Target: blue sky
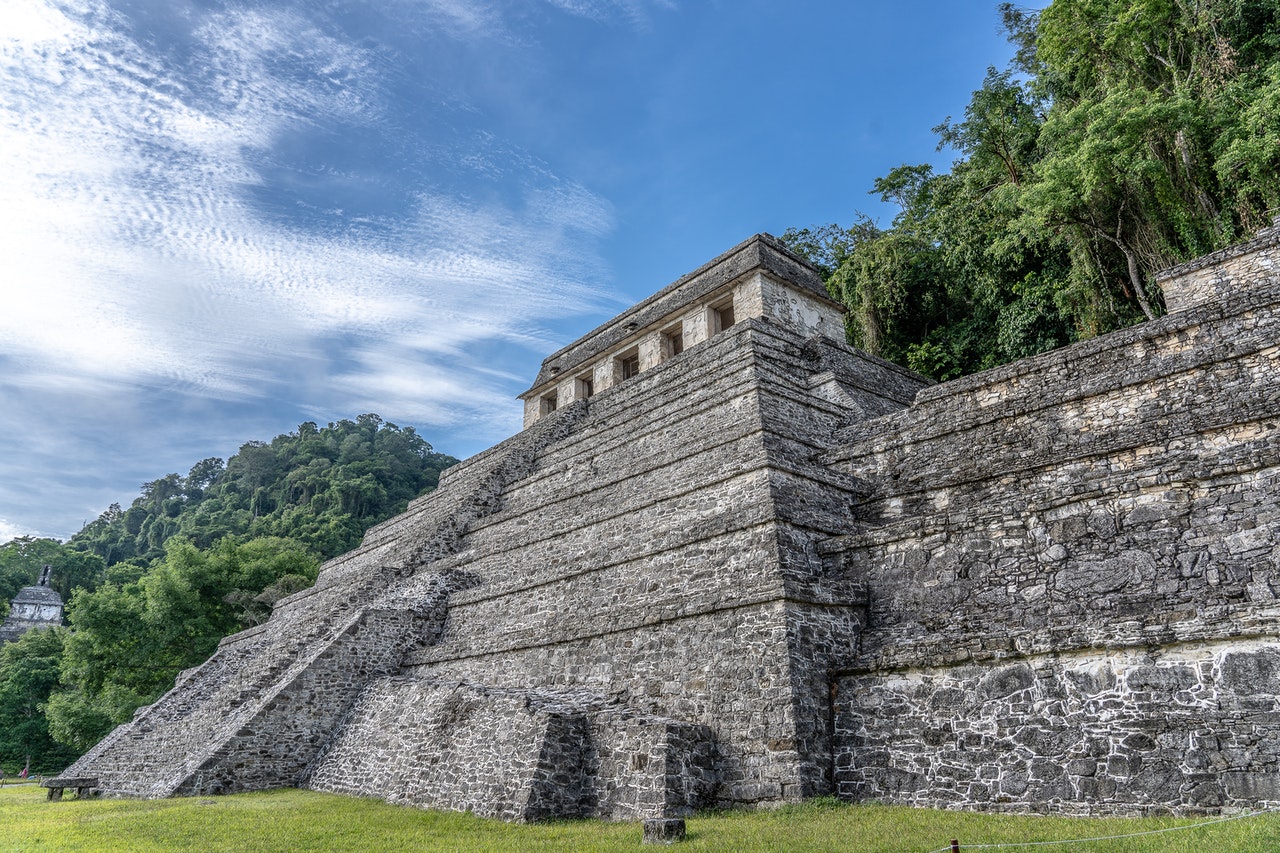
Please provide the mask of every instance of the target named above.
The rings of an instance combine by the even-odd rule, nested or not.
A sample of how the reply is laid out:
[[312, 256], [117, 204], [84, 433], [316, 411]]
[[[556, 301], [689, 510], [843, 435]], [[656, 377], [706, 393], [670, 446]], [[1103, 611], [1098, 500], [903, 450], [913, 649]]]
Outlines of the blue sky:
[[794, 2], [690, 0], [221, 0], [8, 0], [0, 17], [0, 542], [21, 534], [68, 537], [114, 501], [127, 505], [142, 483], [313, 420], [324, 423], [370, 411], [417, 430], [441, 451], [467, 457], [519, 430], [518, 400], [543, 356], [755, 232], [850, 220], [860, 210], [887, 224], [893, 212], [867, 193], [876, 177], [903, 162], [949, 164], [930, 128], [962, 110], [990, 64], [1003, 67], [1010, 57], [993, 0]]

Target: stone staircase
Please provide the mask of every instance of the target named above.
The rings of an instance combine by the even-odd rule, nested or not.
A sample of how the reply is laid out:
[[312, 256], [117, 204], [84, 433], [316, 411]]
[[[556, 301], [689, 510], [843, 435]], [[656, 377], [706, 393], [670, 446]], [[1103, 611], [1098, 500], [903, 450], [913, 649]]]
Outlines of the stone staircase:
[[586, 409], [582, 403], [447, 472], [439, 487], [392, 521], [370, 530], [359, 549], [325, 564], [314, 587], [279, 601], [269, 622], [224, 639], [209, 661], [179, 675], [175, 688], [116, 729], [68, 769], [65, 775], [98, 777], [104, 794], [150, 798], [256, 789], [296, 784], [362, 690], [373, 680], [397, 672], [405, 652], [439, 641], [446, 620], [449, 595], [475, 581], [458, 571], [431, 572], [430, 564], [459, 550], [471, 524], [500, 508], [504, 488], [530, 471], [544, 448], [565, 436]]

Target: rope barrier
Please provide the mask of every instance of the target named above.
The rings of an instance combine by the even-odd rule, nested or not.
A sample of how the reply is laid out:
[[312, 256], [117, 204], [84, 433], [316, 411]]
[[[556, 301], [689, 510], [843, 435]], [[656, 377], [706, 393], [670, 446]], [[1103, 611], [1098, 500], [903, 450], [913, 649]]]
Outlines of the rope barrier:
[[1276, 809], [1265, 809], [1257, 811], [1247, 811], [1237, 814], [1193, 824], [1115, 835], [1086, 838], [1041, 841], [948, 845], [927, 853], [950, 853], [958, 849], [984, 849], [1030, 847], [1054, 845], [1064, 845], [1131, 838], [1193, 829], [1273, 813]]

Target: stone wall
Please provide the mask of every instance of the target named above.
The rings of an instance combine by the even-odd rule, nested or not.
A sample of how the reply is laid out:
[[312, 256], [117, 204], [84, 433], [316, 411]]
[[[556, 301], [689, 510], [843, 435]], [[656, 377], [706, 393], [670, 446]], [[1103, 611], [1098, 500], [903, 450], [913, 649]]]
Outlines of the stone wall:
[[1041, 655], [995, 665], [963, 665], [846, 677], [839, 682], [837, 738], [850, 747], [839, 756], [840, 796], [850, 799], [880, 799], [915, 805], [1029, 810], [1090, 814], [1120, 812], [1205, 812], [1227, 807], [1255, 807], [1280, 803], [1280, 771], [1275, 745], [1280, 739], [1280, 648], [1271, 640], [1233, 638], [1227, 641]]
[[1280, 279], [1280, 218], [1278, 216], [1273, 226], [1262, 230], [1250, 240], [1163, 271], [1156, 276], [1157, 284], [1162, 288], [1168, 310], [1174, 312], [1209, 302], [1230, 297], [1242, 289], [1255, 287], [1262, 281]]
[[307, 785], [313, 789], [378, 797], [391, 802], [471, 811], [484, 816], [525, 820], [569, 816], [635, 819], [656, 814], [685, 815], [710, 802], [717, 779], [714, 750], [708, 732], [697, 726], [634, 712], [585, 693], [505, 689], [397, 675], [370, 684], [344, 727], [309, 774]]
[[833, 774], [841, 796], [925, 804], [1089, 812], [1195, 810], [1269, 802], [1280, 792], [1280, 728], [1269, 676], [1280, 655], [1280, 382], [1280, 282], [1264, 278], [1225, 297], [1180, 311], [1161, 320], [921, 392], [910, 410], [846, 428], [828, 461], [866, 487], [853, 512], [862, 529], [823, 543], [834, 570], [867, 584], [868, 604], [864, 629], [833, 678], [837, 722]]

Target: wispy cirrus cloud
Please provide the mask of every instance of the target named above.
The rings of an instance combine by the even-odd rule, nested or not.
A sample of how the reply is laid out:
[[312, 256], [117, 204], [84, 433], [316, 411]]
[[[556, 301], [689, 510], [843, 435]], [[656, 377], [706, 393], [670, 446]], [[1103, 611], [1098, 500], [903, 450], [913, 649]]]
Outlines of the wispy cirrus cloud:
[[[454, 312], [471, 310], [498, 322], [491, 305], [516, 295], [548, 308], [565, 300], [542, 298], [546, 276], [564, 277], [569, 232], [601, 233], [609, 227], [608, 206], [580, 188], [544, 177], [521, 188], [521, 207], [483, 206], [420, 194], [405, 215], [361, 228], [315, 229], [270, 221], [243, 193], [263, 181], [254, 163], [287, 130], [328, 121], [376, 123], [376, 94], [342, 82], [364, 78], [363, 57], [288, 15], [254, 12], [222, 14], [196, 31], [204, 49], [196, 75], [159, 67], [138, 45], [69, 18], [63, 38], [38, 43], [18, 69], [7, 62], [4, 114], [18, 119], [0, 126], [0, 140], [18, 155], [3, 184], [8, 228], [0, 251], [21, 263], [11, 269], [19, 293], [3, 320], [14, 341], [93, 370], [106, 350], [114, 373], [178, 369], [199, 344], [201, 364], [209, 363], [210, 348], [232, 358], [251, 341], [269, 351], [298, 344], [288, 337], [347, 327], [378, 333], [415, 320], [423, 302], [448, 301]], [[498, 300], [474, 291], [485, 275]], [[172, 319], [190, 319], [177, 341]], [[556, 281], [566, 290], [582, 290], [583, 281]], [[490, 333], [501, 334], [508, 323], [499, 321]]]
[[[610, 204], [469, 120], [430, 143], [404, 122], [393, 45], [357, 37], [305, 5], [194, 4], [162, 21], [138, 22], [140, 12], [99, 0], [32, 0], [0, 35], [0, 257], [5, 270], [0, 328], [0, 392], [14, 407], [4, 419], [18, 429], [0, 460], [0, 513], [18, 530], [25, 521], [6, 507], [23, 502], [23, 482], [78, 457], [98, 459], [109, 435], [146, 421], [154, 442], [178, 447], [166, 430], [183, 432], [185, 443], [255, 437], [242, 422], [183, 419], [217, 404], [348, 415], [367, 409], [430, 424], [470, 424], [478, 438], [496, 438], [518, 426], [511, 365], [550, 348], [547, 319], [612, 304], [605, 273], [590, 246], [613, 227]], [[500, 28], [500, 13], [490, 6], [440, 0], [428, 4], [445, 38], [482, 40]], [[432, 80], [418, 122], [448, 124], [467, 112], [465, 97]], [[70, 425], [56, 445], [23, 438], [21, 425], [35, 418]], [[370, 168], [353, 145], [392, 146], [402, 159]]]
[[655, 7], [671, 9], [676, 7], [674, 0], [546, 0], [550, 5], [568, 13], [583, 17], [602, 21], [620, 17], [635, 25], [643, 27], [649, 24], [649, 11]]

